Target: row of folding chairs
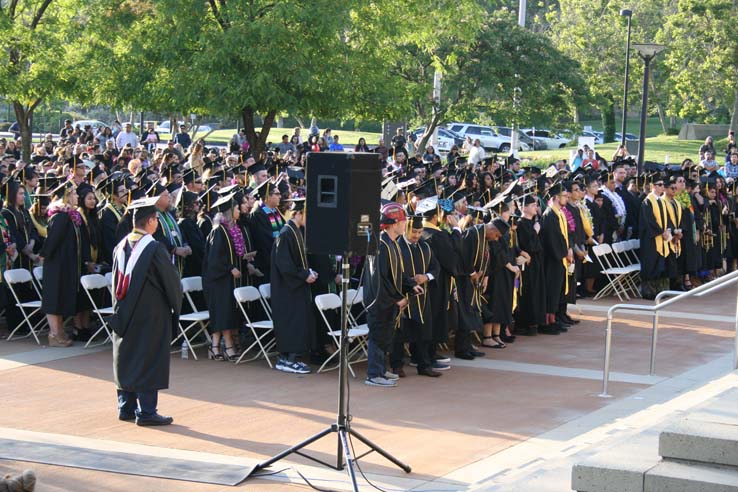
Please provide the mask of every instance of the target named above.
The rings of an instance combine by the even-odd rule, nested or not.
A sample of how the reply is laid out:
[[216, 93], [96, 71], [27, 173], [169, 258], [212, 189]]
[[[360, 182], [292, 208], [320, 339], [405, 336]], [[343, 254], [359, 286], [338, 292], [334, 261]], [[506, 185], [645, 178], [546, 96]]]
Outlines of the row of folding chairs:
[[[354, 378], [356, 376], [352, 368], [352, 364], [367, 360], [368, 352], [367, 344], [369, 330], [367, 324], [360, 324], [353, 313], [354, 307], [363, 305], [363, 287], [357, 290], [348, 288], [346, 297], [347, 311], [347, 342], [349, 346], [347, 353], [348, 368]], [[343, 301], [342, 297], [333, 293], [329, 293], [316, 296], [314, 301], [319, 311], [328, 333], [334, 344], [335, 351], [326, 359], [317, 372], [339, 368], [339, 361], [332, 362], [340, 356], [341, 338], [341, 329], [332, 325], [325, 314], [331, 311], [336, 312], [339, 316]]]
[[611, 245], [605, 243], [593, 246], [592, 250], [596, 257], [607, 283], [592, 299], [596, 300], [614, 294], [622, 301], [640, 297], [640, 271], [641, 267], [638, 252], [641, 242], [637, 239], [615, 242]]

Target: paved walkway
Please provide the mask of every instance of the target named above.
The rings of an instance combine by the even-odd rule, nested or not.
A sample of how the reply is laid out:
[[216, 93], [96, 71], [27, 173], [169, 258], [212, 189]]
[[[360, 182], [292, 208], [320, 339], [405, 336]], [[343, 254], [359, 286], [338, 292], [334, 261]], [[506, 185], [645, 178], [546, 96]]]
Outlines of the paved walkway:
[[[408, 476], [374, 453], [360, 460], [364, 472], [386, 490], [461, 490], [511, 484], [554, 457], [562, 458], [578, 447], [603, 441], [591, 437], [614, 431], [609, 427], [645, 411], [661, 412], [660, 408], [687, 391], [694, 391], [730, 373], [733, 347], [735, 294], [724, 292], [707, 299], [694, 299], [661, 318], [656, 376], [647, 376], [651, 325], [650, 318], [626, 312], [614, 325], [611, 399], [599, 399], [606, 308], [613, 300], [582, 302], [581, 323], [562, 336], [521, 337], [505, 350], [487, 350], [487, 357], [469, 362], [453, 360], [453, 369], [436, 380], [414, 376], [412, 367], [396, 389], [374, 389], [361, 384], [362, 365], [357, 366], [360, 378], [351, 382], [351, 411], [355, 428], [414, 468]], [[261, 361], [237, 366], [213, 361], [172, 358], [171, 388], [160, 395], [160, 410], [175, 417], [175, 424], [167, 428], [141, 428], [116, 420], [110, 349], [43, 349], [26, 340], [0, 343], [0, 387], [4, 411], [0, 413], [0, 437], [41, 443], [50, 442], [90, 449], [130, 452], [145, 457], [163, 455], [208, 462], [253, 464], [326, 427], [335, 417], [336, 372], [300, 377], [272, 371]], [[39, 490], [98, 490], [101, 481], [109, 491], [216, 491], [227, 487], [0, 460], [0, 473], [30, 467], [40, 472]], [[319, 486], [348, 489], [347, 474], [319, 467], [301, 457], [293, 457], [273, 469], [281, 473], [240, 484], [234, 490], [305, 490], [296, 469]], [[311, 446], [316, 457], [335, 461], [335, 439]]]

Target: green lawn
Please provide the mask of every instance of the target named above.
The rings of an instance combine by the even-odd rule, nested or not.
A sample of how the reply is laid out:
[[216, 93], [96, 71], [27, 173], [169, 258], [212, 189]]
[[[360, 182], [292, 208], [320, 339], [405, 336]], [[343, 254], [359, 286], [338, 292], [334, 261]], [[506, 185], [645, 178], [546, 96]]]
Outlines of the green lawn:
[[[658, 117], [651, 117], [646, 119], [646, 138], [661, 135], [663, 131]], [[629, 117], [626, 122], [626, 133], [630, 133], [638, 136], [640, 132], [640, 117]], [[592, 120], [583, 120], [579, 122], [583, 126], [591, 126], [594, 131], [603, 131], [603, 127], [601, 119], [596, 119]], [[622, 124], [622, 118], [619, 114], [616, 118], [615, 131], [620, 132]]]
[[[364, 137], [368, 145], [377, 145], [381, 134], [377, 133], [355, 132], [351, 131], [333, 130], [331, 134], [340, 136], [339, 141], [345, 146], [355, 146], [358, 142], [359, 138]], [[207, 137], [207, 141], [219, 143], [227, 143], [238, 130], [232, 129], [223, 129], [215, 131]], [[271, 128], [268, 141], [275, 143], [281, 142], [281, 136], [285, 134], [292, 136], [293, 128]], [[161, 140], [166, 140], [170, 138], [170, 134], [160, 134]], [[304, 139], [309, 132], [305, 128], [301, 133]], [[197, 136], [200, 137], [204, 134], [198, 132]]]

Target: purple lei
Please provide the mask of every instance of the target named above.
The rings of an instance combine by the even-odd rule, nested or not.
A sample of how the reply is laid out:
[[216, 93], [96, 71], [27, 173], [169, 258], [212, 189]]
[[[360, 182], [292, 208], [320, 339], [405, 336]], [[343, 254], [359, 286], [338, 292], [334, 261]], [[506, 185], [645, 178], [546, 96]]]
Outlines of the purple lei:
[[567, 220], [568, 228], [569, 232], [574, 232], [576, 229], [576, 223], [574, 218], [570, 210], [565, 207], [561, 207], [561, 209], [565, 216]]
[[245, 242], [243, 236], [242, 232], [238, 224], [234, 223], [234, 224], [230, 226], [226, 226], [226, 229], [234, 244], [236, 252], [238, 258], [242, 258], [246, 252]]
[[82, 218], [79, 211], [70, 208], [66, 206], [61, 207], [50, 207], [48, 210], [47, 215], [50, 219], [54, 215], [58, 213], [67, 213], [74, 224], [79, 228], [82, 224]]

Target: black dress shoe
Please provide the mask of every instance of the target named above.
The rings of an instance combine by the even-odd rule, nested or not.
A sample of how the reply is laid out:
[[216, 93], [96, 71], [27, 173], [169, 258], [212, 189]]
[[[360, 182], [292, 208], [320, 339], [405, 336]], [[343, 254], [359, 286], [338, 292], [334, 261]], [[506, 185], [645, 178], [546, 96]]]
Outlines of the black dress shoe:
[[472, 349], [469, 353], [474, 357], [481, 357], [485, 356], [485, 353], [483, 352], [477, 351]]
[[560, 332], [568, 332], [568, 327], [569, 329], [570, 325], [562, 324], [563, 323], [559, 323], [552, 325], [554, 328]]
[[575, 325], [580, 323], [580, 320], [576, 320], [572, 318], [567, 314], [566, 314], [562, 316], [562, 321], [567, 324], [571, 325]]
[[469, 352], [465, 352], [467, 353], [456, 353], [455, 356], [457, 358], [465, 360], [473, 360], [476, 358]]
[[426, 368], [422, 369], [418, 369], [418, 375], [426, 376], [436, 378], [441, 376], [442, 374], [429, 368]]
[[558, 335], [561, 333], [553, 326], [555, 325], [546, 325], [542, 326], [538, 326], [538, 333], [540, 334], [553, 335]]
[[136, 418], [135, 412], [125, 412], [119, 411], [118, 417], [120, 421], [134, 421]]
[[136, 424], [139, 426], [163, 426], [172, 424], [174, 418], [167, 416], [163, 416], [157, 413], [153, 415], [146, 417], [136, 417]]

